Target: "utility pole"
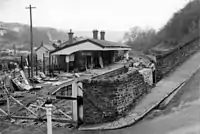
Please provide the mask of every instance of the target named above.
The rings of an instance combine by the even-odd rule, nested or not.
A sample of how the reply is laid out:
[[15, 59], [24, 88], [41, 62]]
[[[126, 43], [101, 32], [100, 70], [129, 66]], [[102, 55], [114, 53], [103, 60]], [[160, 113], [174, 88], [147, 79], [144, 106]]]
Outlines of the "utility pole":
[[32, 7], [30, 4], [28, 8], [27, 6], [26, 9], [29, 9], [30, 13], [30, 42], [31, 56], [31, 63], [30, 61], [31, 65], [31, 78], [33, 78], [33, 39], [32, 26], [32, 9], [37, 7]]

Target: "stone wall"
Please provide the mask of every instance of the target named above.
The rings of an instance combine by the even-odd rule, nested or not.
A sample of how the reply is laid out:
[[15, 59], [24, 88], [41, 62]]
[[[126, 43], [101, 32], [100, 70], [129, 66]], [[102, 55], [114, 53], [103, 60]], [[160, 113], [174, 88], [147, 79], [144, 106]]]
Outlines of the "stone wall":
[[186, 60], [189, 56], [200, 50], [200, 47], [199, 38], [197, 37], [189, 41], [188, 42], [178, 46], [171, 51], [165, 54], [161, 55], [157, 55], [156, 58], [157, 61], [156, 66], [156, 76], [158, 82], [161, 79], [171, 71], [179, 64], [180, 64]]
[[137, 71], [135, 69], [124, 74], [122, 74], [118, 76], [101, 79], [99, 79], [83, 80], [83, 85], [84, 91], [83, 96], [83, 105], [84, 123], [87, 124], [93, 124], [105, 122], [112, 121], [127, 114], [128, 111], [135, 106], [138, 101], [144, 94], [148, 93], [148, 92], [150, 88], [148, 84], [144, 82], [143, 76]]
[[128, 67], [126, 66], [122, 66], [124, 67], [121, 67], [112, 71], [110, 71], [106, 73], [99, 75], [93, 77], [93, 79], [108, 79], [106, 78], [117, 76], [125, 73], [128, 72]]

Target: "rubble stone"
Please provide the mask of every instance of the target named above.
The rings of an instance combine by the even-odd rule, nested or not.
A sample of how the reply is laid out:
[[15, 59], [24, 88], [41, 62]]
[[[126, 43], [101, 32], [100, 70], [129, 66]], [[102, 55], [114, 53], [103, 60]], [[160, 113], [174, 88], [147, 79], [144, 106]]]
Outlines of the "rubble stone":
[[143, 95], [147, 93], [150, 88], [150, 86], [145, 82], [143, 77], [139, 72], [135, 70], [132, 70], [128, 72], [117, 76], [112, 76], [108, 78], [108, 74], [104, 79], [101, 75], [101, 79], [96, 78], [96, 79], [89, 80], [91, 81], [85, 80], [83, 82], [83, 86], [84, 90], [83, 97], [84, 119], [84, 123], [87, 124], [94, 124], [106, 122], [113, 121], [121, 117], [126, 115], [132, 107], [136, 104], [138, 99], [140, 99]]
[[162, 78], [172, 70], [179, 64], [185, 61], [188, 57], [196, 52], [200, 49], [199, 39], [196, 39], [196, 38], [185, 44], [184, 45], [176, 47], [176, 48], [165, 54], [157, 55], [156, 58], [157, 63], [156, 64], [156, 77], [157, 81], [161, 80], [161, 78]]

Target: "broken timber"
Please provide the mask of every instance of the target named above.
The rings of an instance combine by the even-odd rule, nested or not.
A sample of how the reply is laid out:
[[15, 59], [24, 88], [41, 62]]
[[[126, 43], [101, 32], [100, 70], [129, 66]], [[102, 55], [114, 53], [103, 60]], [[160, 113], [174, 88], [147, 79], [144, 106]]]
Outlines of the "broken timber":
[[[63, 112], [60, 108], [54, 105], [53, 106], [57, 111], [64, 115], [65, 118], [52, 118], [52, 122], [69, 123], [78, 125], [79, 118], [80, 119], [82, 120], [79, 115], [81, 113], [82, 115], [82, 112], [80, 112], [80, 109], [77, 102], [77, 97], [83, 94], [78, 91], [82, 89], [82, 84], [81, 82], [77, 82], [76, 78], [75, 80], [69, 81], [62, 85], [50, 95], [47, 96], [51, 98], [52, 99], [57, 99], [72, 100], [72, 117], [67, 113]], [[40, 116], [36, 113], [31, 110], [31, 108], [27, 107], [18, 100], [13, 96], [15, 94], [9, 93], [9, 92], [5, 86], [4, 85], [3, 91], [4, 91], [3, 95], [5, 95], [7, 100], [7, 110], [5, 111], [2, 109], [0, 109], [0, 113], [3, 113], [3, 115], [0, 115], [0, 117], [4, 117], [9, 119], [22, 120], [26, 120], [43, 121], [47, 121], [47, 117], [43, 116]], [[10, 100], [8, 99], [11, 99], [18, 104], [24, 109], [31, 113], [35, 117], [23, 116], [17, 116], [10, 113]], [[60, 91], [61, 88], [66, 86], [70, 86], [71, 84], [72, 88], [72, 96], [56, 95], [56, 92]], [[46, 109], [46, 108], [41, 106], [44, 104], [38, 105], [30, 104], [29, 106], [36, 108], [36, 112], [39, 109]]]

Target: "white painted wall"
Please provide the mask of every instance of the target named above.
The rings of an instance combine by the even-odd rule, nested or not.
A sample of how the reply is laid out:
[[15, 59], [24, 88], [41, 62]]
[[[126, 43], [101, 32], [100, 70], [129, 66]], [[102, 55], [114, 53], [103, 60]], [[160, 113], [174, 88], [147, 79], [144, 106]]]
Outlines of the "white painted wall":
[[46, 48], [42, 47], [40, 48], [36, 51], [36, 52], [38, 60], [43, 60], [43, 54], [45, 54], [45, 57], [49, 57], [49, 52]]

